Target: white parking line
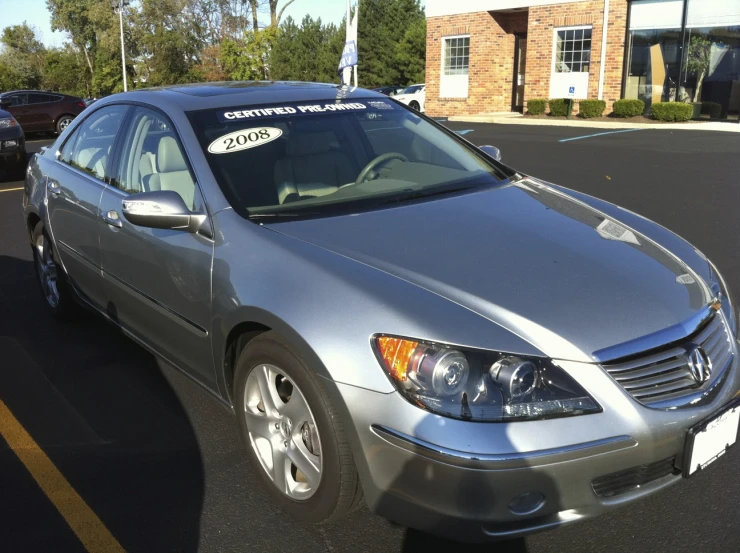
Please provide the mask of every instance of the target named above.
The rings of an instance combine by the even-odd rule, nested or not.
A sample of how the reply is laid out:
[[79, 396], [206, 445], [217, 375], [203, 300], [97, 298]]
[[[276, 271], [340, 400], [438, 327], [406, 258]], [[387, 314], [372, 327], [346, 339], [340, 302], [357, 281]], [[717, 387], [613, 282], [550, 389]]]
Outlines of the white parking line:
[[630, 132], [645, 130], [640, 128], [634, 128], [636, 129], [631, 129], [612, 131], [604, 132], [588, 135], [563, 139], [562, 139], [557, 142], [565, 142], [584, 139], [588, 138], [614, 134]]

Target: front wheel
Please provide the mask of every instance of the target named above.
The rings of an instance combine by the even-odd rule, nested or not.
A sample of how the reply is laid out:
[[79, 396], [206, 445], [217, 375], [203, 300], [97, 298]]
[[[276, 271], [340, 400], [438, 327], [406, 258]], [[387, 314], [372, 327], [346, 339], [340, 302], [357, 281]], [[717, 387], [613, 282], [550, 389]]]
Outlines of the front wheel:
[[340, 419], [320, 381], [277, 333], [267, 332], [252, 340], [238, 358], [235, 377], [235, 406], [241, 437], [252, 465], [275, 502], [297, 519], [318, 523], [339, 519], [358, 505], [362, 496], [357, 474]]
[[40, 286], [45, 305], [50, 313], [56, 318], [62, 320], [69, 320], [78, 314], [79, 310], [72, 296], [72, 292], [64, 279], [62, 270], [57, 263], [54, 250], [41, 222], [37, 222], [32, 232], [32, 243], [34, 263], [38, 282]]
[[420, 104], [416, 101], [412, 101], [409, 103], [409, 107], [417, 111], [421, 110], [420, 109]]
[[68, 115], [64, 115], [57, 121], [56, 128], [57, 133], [60, 134], [70, 125], [74, 118]]

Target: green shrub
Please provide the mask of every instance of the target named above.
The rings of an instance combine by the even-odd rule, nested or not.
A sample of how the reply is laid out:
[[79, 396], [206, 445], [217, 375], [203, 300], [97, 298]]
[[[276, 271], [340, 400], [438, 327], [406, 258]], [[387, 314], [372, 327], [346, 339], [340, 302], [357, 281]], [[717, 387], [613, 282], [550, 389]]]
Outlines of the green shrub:
[[620, 99], [615, 102], [613, 106], [613, 114], [617, 117], [635, 117], [643, 114], [645, 109], [645, 104], [642, 100], [634, 99]]
[[583, 100], [579, 102], [579, 113], [580, 117], [586, 118], [601, 117], [606, 107], [606, 102], [602, 100], [589, 99], [587, 100]]
[[549, 109], [552, 116], [567, 116], [568, 104], [568, 99], [550, 99], [548, 102]]
[[539, 115], [544, 114], [547, 103], [546, 99], [534, 99], [527, 101], [527, 112], [532, 115]]
[[651, 113], [654, 119], [665, 122], [682, 121], [688, 121], [693, 116], [693, 106], [690, 104], [678, 102], [658, 102], [651, 105]]
[[702, 106], [701, 110], [701, 114], [709, 114], [711, 119], [717, 119], [721, 117], [722, 111], [722, 105], [718, 103], [709, 101], [700, 102]]

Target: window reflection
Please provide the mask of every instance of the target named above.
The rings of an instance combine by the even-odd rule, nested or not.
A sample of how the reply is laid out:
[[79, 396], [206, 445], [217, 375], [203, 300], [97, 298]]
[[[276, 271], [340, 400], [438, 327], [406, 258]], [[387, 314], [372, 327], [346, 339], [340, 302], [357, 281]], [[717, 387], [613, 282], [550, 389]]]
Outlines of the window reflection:
[[702, 102], [702, 116], [713, 118], [726, 118], [730, 115], [737, 115], [740, 107], [740, 25], [727, 27], [710, 27], [687, 29], [684, 68], [682, 76], [682, 86], [689, 100], [696, 103]]
[[653, 101], [671, 101], [676, 99], [676, 92], [679, 73], [679, 60], [678, 47], [681, 36], [681, 29], [632, 30], [630, 40], [630, 52], [627, 78], [625, 89], [625, 98], [636, 98], [644, 101], [648, 108]]

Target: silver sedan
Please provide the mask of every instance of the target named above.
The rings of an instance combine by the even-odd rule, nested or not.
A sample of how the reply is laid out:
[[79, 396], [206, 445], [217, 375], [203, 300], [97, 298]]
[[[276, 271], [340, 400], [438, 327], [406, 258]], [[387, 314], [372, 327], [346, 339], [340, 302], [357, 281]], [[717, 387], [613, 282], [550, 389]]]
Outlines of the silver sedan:
[[374, 512], [408, 526], [469, 541], [515, 536], [596, 515], [709, 469], [736, 440], [740, 410], [735, 401], [739, 388], [736, 315], [719, 271], [703, 254], [666, 229], [614, 205], [520, 173], [499, 162], [495, 147], [477, 148], [439, 124], [385, 96], [365, 90], [313, 84], [257, 82], [184, 86], [115, 95], [98, 101], [68, 127], [49, 149], [33, 158], [27, 172], [23, 205], [40, 286], [50, 313], [62, 320], [77, 316], [80, 304], [110, 320], [131, 338], [180, 371], [234, 411], [250, 460], [277, 504], [297, 518], [320, 523], [340, 517], [364, 500]]

